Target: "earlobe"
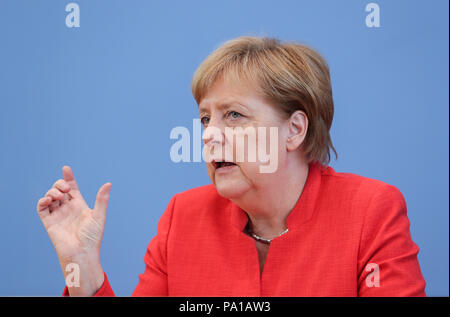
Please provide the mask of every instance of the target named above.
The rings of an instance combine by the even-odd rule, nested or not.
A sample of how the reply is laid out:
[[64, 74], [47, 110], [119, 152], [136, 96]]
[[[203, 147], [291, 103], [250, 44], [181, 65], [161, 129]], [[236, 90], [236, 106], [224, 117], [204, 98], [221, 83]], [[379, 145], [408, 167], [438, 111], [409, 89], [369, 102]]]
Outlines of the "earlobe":
[[306, 136], [308, 125], [308, 119], [305, 113], [299, 110], [293, 113], [289, 119], [289, 132], [287, 140], [286, 138], [286, 143], [287, 151], [295, 151], [300, 147], [304, 140]]

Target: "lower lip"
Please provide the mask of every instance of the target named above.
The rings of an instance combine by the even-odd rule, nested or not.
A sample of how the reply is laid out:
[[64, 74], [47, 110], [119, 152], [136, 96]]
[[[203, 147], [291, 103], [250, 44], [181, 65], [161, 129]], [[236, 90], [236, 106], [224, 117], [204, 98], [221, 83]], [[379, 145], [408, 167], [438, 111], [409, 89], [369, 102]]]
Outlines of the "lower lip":
[[230, 172], [235, 168], [237, 168], [237, 165], [228, 165], [230, 166], [225, 166], [217, 169], [214, 171], [218, 174], [226, 174]]

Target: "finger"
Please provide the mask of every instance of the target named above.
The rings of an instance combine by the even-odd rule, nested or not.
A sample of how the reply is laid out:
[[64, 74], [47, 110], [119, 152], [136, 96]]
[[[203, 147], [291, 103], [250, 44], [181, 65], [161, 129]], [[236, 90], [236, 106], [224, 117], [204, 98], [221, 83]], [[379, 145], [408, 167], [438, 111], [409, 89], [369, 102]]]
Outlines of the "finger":
[[65, 196], [61, 199], [61, 203], [63, 203], [67, 201], [71, 200], [71, 198], [70, 194], [66, 193], [64, 193], [63, 196]]
[[64, 194], [57, 189], [55, 188], [51, 188], [46, 194], [45, 196], [51, 197], [54, 200], [60, 200], [64, 198]]
[[[49, 207], [45, 207], [45, 208], [41, 210], [38, 214], [40, 218], [44, 221], [44, 220], [50, 213], [50, 209]], [[45, 227], [45, 222], [44, 225]]]
[[37, 210], [39, 213], [43, 211], [51, 204], [52, 200], [52, 198], [48, 196], [40, 198], [37, 204]]
[[60, 205], [61, 207], [61, 201], [59, 200], [55, 201], [54, 201], [50, 204], [49, 209], [52, 210], [57, 209]]
[[111, 183], [106, 183], [98, 191], [95, 203], [94, 212], [94, 217], [98, 219], [99, 220], [104, 220], [106, 217], [106, 212], [109, 200], [110, 193], [111, 187]]
[[60, 191], [64, 193], [65, 193], [69, 192], [71, 188], [69, 184], [64, 180], [63, 179], [59, 179], [54, 183], [53, 187], [58, 189]]
[[73, 190], [79, 191], [77, 183], [76, 183], [72, 169], [68, 166], [64, 166], [62, 170], [64, 178], [64, 179]]

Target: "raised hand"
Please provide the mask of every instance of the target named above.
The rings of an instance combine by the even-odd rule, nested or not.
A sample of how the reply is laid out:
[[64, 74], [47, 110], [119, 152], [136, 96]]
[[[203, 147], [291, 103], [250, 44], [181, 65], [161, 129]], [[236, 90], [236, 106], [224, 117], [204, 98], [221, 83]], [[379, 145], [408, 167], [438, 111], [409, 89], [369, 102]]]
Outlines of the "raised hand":
[[37, 210], [44, 226], [56, 250], [61, 265], [64, 273], [67, 264], [74, 263], [79, 264], [84, 284], [81, 289], [69, 291], [71, 294], [81, 290], [80, 295], [91, 295], [101, 284], [103, 280], [103, 274], [100, 263], [100, 249], [104, 228], [111, 184], [106, 182], [98, 191], [94, 208], [90, 209], [84, 199], [75, 180], [72, 170], [69, 166], [63, 166], [63, 179], [57, 180], [45, 196], [38, 201]]

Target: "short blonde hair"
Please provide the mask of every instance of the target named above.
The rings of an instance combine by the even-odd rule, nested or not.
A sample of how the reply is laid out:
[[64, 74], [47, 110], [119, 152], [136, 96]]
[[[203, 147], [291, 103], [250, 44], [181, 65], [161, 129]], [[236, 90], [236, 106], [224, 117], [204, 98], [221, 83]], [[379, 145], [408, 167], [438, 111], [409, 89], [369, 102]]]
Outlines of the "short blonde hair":
[[193, 77], [191, 87], [195, 100], [199, 104], [212, 84], [221, 76], [234, 76], [233, 79], [240, 80], [253, 83], [260, 94], [279, 108], [281, 112], [288, 116], [298, 110], [304, 111], [308, 118], [308, 131], [302, 147], [307, 162], [317, 161], [326, 167], [330, 161], [330, 147], [334, 152], [337, 159], [337, 153], [333, 146], [329, 132], [332, 124], [334, 109], [328, 64], [320, 54], [313, 49], [305, 45], [294, 43], [282, 43], [275, 38], [243, 36], [226, 42], [205, 59], [197, 69]]

